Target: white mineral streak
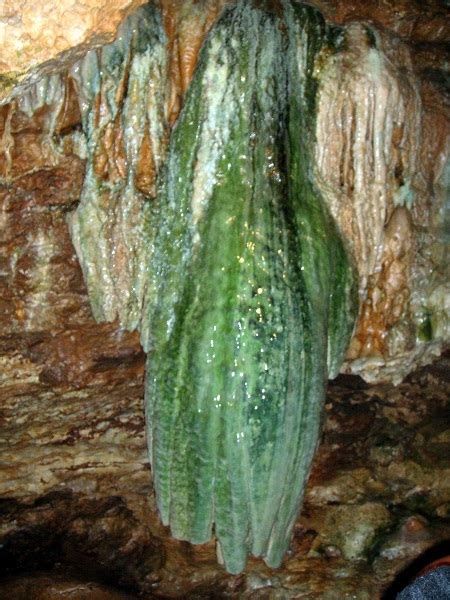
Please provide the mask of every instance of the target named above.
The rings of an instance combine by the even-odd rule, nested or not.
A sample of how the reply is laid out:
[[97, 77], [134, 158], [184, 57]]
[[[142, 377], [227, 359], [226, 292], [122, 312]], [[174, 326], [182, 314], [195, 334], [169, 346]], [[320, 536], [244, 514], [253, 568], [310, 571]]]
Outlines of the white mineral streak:
[[[198, 158], [194, 172], [192, 202], [192, 212], [194, 226], [199, 222], [216, 182], [217, 167], [220, 160], [224, 145], [228, 143], [229, 133], [229, 117], [234, 112], [230, 108], [229, 104], [234, 95], [225, 93], [219, 95], [217, 90], [227, 90], [226, 81], [229, 80], [230, 68], [225, 53], [222, 60], [209, 60], [204, 75], [206, 97], [202, 102], [207, 108], [207, 112], [204, 116], [204, 124], [200, 134]], [[215, 38], [210, 47], [210, 54], [218, 59], [221, 54], [221, 42]], [[198, 235], [194, 234], [197, 242]]]
[[[134, 330], [140, 317], [145, 271], [147, 260], [142, 242], [143, 209], [146, 196], [136, 187], [136, 178], [145, 134], [149, 136], [152, 168], [158, 170], [163, 159], [163, 141], [165, 137], [165, 101], [164, 97], [166, 68], [165, 41], [160, 23], [155, 12], [143, 22], [151, 31], [140, 40], [139, 20], [146, 16], [139, 11], [121, 25], [115, 43], [96, 51], [91, 51], [71, 69], [70, 75], [76, 83], [87, 144], [87, 159], [86, 174], [79, 207], [69, 218], [72, 238], [83, 269], [95, 318], [100, 321], [112, 321], [118, 317], [124, 327]], [[145, 165], [150, 172], [151, 164]]]
[[370, 277], [380, 271], [384, 244], [384, 229], [395, 205], [412, 205], [414, 176], [417, 171], [418, 149], [420, 142], [420, 97], [411, 64], [405, 59], [405, 65], [392, 64], [383, 48], [391, 42], [377, 33], [372, 33], [376, 38], [371, 47], [368, 29], [363, 24], [352, 24], [346, 31], [343, 50], [330, 58], [321, 73], [317, 119], [316, 172], [317, 182], [332, 213], [349, 244], [357, 263], [360, 280], [359, 289], [361, 301], [365, 300]]
[[49, 298], [53, 284], [53, 271], [51, 261], [54, 255], [54, 243], [52, 239], [44, 234], [42, 230], [35, 234], [33, 234], [29, 237], [26, 250], [34, 259], [34, 265], [31, 290], [33, 290], [25, 299], [24, 303], [25, 323], [25, 329], [28, 331], [42, 331], [48, 322], [53, 309], [52, 304]]
[[[432, 232], [430, 213], [439, 212], [437, 198], [430, 206], [430, 192], [425, 182], [426, 174], [421, 163], [422, 109], [418, 83], [407, 48], [396, 38], [368, 29], [365, 25], [354, 23], [346, 28], [340, 51], [326, 59], [323, 67], [318, 66], [319, 83], [319, 99], [316, 124], [315, 177], [331, 212], [345, 238], [354, 258], [359, 274], [360, 315], [356, 331], [349, 350], [346, 370], [362, 375], [368, 381], [389, 380], [399, 382], [414, 367], [427, 362], [440, 351], [443, 341], [448, 339], [448, 298], [438, 264], [428, 257], [432, 235], [419, 235], [419, 229]], [[420, 333], [426, 317], [431, 320], [431, 335], [426, 341]], [[442, 215], [436, 218], [442, 223]]]

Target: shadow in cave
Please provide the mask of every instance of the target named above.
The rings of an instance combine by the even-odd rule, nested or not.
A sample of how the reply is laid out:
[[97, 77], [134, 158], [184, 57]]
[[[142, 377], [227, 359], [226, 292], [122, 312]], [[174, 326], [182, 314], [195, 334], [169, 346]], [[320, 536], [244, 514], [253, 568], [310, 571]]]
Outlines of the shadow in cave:
[[[135, 580], [140, 568], [152, 570], [143, 558], [142, 552], [158, 552], [158, 547], [145, 546], [127, 555], [121, 550], [126, 542], [122, 533], [132, 530], [133, 520], [119, 496], [100, 501], [80, 500], [70, 493], [55, 492], [26, 505], [13, 501], [0, 501], [0, 516], [7, 521], [19, 521], [22, 526], [6, 535], [0, 547], [0, 598], [10, 598], [16, 600], [32, 600], [36, 598], [62, 598], [102, 600], [133, 600], [140, 591]], [[98, 526], [102, 519], [116, 524], [109, 532]]]
[[418, 557], [399, 573], [384, 594], [381, 600], [394, 600], [400, 592], [425, 570], [431, 564], [450, 555], [450, 540], [445, 540], [430, 548]]
[[130, 600], [137, 600], [138, 596], [132, 595], [110, 586], [92, 580], [88, 578], [84, 579], [77, 578], [64, 571], [52, 570], [53, 571], [27, 573], [14, 577], [10, 577], [5, 580], [0, 580], [0, 597], [15, 600]]

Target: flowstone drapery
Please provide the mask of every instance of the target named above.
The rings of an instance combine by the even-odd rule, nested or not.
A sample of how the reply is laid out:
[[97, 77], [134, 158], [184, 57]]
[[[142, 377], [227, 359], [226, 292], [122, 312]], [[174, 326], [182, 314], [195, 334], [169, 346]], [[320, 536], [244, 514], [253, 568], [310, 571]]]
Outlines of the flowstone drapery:
[[224, 12], [206, 40], [183, 109], [173, 131], [156, 211], [148, 220], [149, 235], [154, 237], [142, 323], [144, 348], [148, 350], [146, 395], [148, 439], [156, 493], [163, 521], [170, 526], [175, 537], [199, 543], [209, 540], [213, 524], [228, 571], [241, 572], [248, 552], [263, 556], [268, 564], [278, 567], [286, 551], [318, 439], [328, 370], [334, 376], [338, 372], [355, 316], [352, 272], [341, 239], [310, 177], [309, 144], [314, 117], [315, 83], [310, 75], [316, 54], [329, 40], [323, 21], [314, 10], [285, 6], [282, 16], [243, 3]]
[[[140, 328], [144, 350], [148, 351], [146, 397], [147, 434], [157, 502], [162, 518], [176, 538], [201, 543], [210, 539], [214, 528], [227, 569], [237, 573], [244, 568], [248, 551], [264, 557], [268, 564], [278, 567], [286, 551], [319, 435], [327, 375], [337, 375], [355, 319], [354, 277], [343, 243], [311, 176], [317, 87], [314, 65], [320, 52], [331, 49], [340, 34], [330, 30], [315, 10], [285, 2], [278, 6], [239, 3], [223, 12], [205, 41], [180, 115], [173, 129], [154, 202], [145, 204], [135, 180], [145, 140], [150, 149], [161, 147], [164, 128], [164, 87], [161, 77], [166, 59], [160, 21], [156, 11], [140, 10], [149, 20], [130, 36], [120, 31], [118, 41], [85, 59], [83, 66], [90, 82], [83, 125], [87, 135], [87, 171], [79, 207], [70, 220], [72, 235], [80, 256], [96, 317], [114, 318], [114, 306], [125, 327]], [[118, 118], [124, 122], [123, 139], [116, 139], [107, 154], [109, 163], [99, 170], [96, 149], [117, 134], [113, 127]], [[117, 182], [111, 180], [122, 150], [129, 168]], [[146, 81], [150, 76], [153, 85], [147, 93]]]

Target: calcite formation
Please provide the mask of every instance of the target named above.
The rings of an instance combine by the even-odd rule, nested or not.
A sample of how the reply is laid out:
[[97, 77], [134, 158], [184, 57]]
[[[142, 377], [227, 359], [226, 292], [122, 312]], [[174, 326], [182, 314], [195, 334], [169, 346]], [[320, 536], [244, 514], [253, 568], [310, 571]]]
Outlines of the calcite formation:
[[[319, 55], [315, 67], [319, 76], [314, 177], [352, 253], [359, 272], [360, 315], [345, 368], [372, 380], [400, 380], [416, 365], [437, 355], [448, 336], [448, 296], [443, 227], [444, 202], [448, 183], [448, 122], [439, 88], [421, 80], [412, 62], [411, 50], [399, 37], [354, 23], [341, 32], [344, 38], [336, 56]], [[161, 17], [140, 12], [155, 38], [156, 46], [148, 40], [150, 51], [136, 59], [136, 40], [142, 33], [130, 33], [136, 15], [121, 29], [124, 41], [61, 62], [33, 75], [34, 82], [20, 86], [3, 105], [2, 170], [5, 180], [49, 162], [56, 164], [62, 156], [75, 152], [86, 161], [86, 178], [77, 215], [71, 218], [74, 243], [78, 247], [96, 318], [112, 320], [118, 316], [123, 326], [137, 326], [143, 290], [138, 268], [146, 261], [141, 255], [139, 214], [146, 198], [154, 197], [156, 177], [165, 155], [169, 132], [181, 108], [201, 43], [225, 2], [187, 3], [173, 0], [162, 3]], [[39, 142], [26, 133], [17, 136], [25, 118], [39, 122]], [[88, 228], [98, 239], [98, 248], [81, 251], [79, 240]], [[387, 254], [393, 230], [402, 248], [395, 260]], [[114, 47], [117, 56], [121, 53], [121, 66], [112, 65]], [[430, 125], [435, 118], [439, 123], [437, 134]], [[95, 204], [92, 198], [100, 193], [103, 202]], [[135, 139], [130, 133], [130, 127], [136, 130]], [[123, 270], [124, 262], [132, 266]]]
[[[355, 257], [359, 272], [360, 317], [348, 355], [351, 371], [363, 373], [368, 380], [384, 378], [399, 382], [411, 368], [411, 356], [418, 357], [432, 349], [419, 346], [426, 312], [434, 314], [434, 333], [430, 337], [448, 339], [448, 321], [442, 314], [442, 305], [436, 305], [434, 299], [435, 291], [445, 285], [445, 275], [435, 277], [443, 265], [438, 262], [429, 262], [432, 279], [422, 276], [424, 245], [414, 232], [428, 206], [430, 190], [426, 185], [429, 175], [421, 162], [422, 126], [422, 106], [418, 81], [407, 48], [390, 35], [368, 29], [366, 25], [352, 24], [346, 30], [345, 50], [328, 61], [321, 74], [319, 110], [317, 120], [316, 171], [318, 184]], [[435, 215], [442, 209], [444, 196], [434, 198]], [[429, 213], [428, 229], [433, 230], [432, 217]], [[434, 229], [433, 234], [439, 239], [441, 233]]]
[[[50, 357], [44, 370], [30, 369], [30, 384], [41, 379], [50, 383], [83, 386], [92, 370], [98, 379], [109, 353], [90, 356], [90, 335], [84, 335], [84, 346], [77, 345], [73, 332], [79, 318], [85, 319], [89, 308], [80, 298], [81, 281], [72, 275], [58, 280], [54, 266], [75, 260], [68, 249], [65, 214], [87, 285], [93, 313], [98, 321], [118, 321], [125, 328], [143, 327], [146, 348], [152, 322], [141, 323], [142, 305], [150, 306], [147, 265], [152, 264], [152, 245], [148, 242], [163, 169], [169, 155], [170, 134], [186, 101], [202, 43], [226, 2], [210, 1], [202, 3], [169, 1], [142, 7], [122, 24], [113, 43], [93, 42], [94, 48], [77, 47], [58, 61], [44, 65], [10, 94], [0, 106], [0, 171], [4, 191], [3, 232], [5, 273], [14, 284], [3, 298], [14, 335], [35, 334], [34, 348]], [[359, 23], [333, 29], [333, 42], [316, 54], [306, 46], [299, 53], [299, 70], [314, 81], [315, 118], [310, 121], [309, 151], [313, 158], [308, 173], [312, 185], [317, 186], [345, 241], [347, 251], [357, 267], [360, 306], [359, 317], [343, 370], [362, 374], [368, 381], [400, 381], [412, 368], [438, 354], [448, 339], [448, 290], [443, 229], [444, 201], [448, 183], [447, 119], [439, 81], [423, 81], [411, 56], [411, 49], [399, 36]], [[200, 220], [211, 174], [195, 172]], [[7, 234], [18, 201], [23, 210], [18, 241]], [[62, 322], [69, 330], [53, 339], [40, 333], [52, 324]], [[68, 185], [70, 176], [77, 180], [78, 190], [62, 200], [58, 191]], [[31, 185], [47, 188], [37, 206], [30, 204]], [[30, 365], [14, 354], [8, 368], [25, 372]], [[114, 325], [103, 325], [105, 335], [130, 340]], [[140, 355], [134, 340], [122, 359], [132, 361]], [[49, 489], [58, 482], [50, 467], [47, 471]], [[64, 304], [53, 310], [58, 292], [64, 296]], [[83, 346], [89, 355], [89, 368], [83, 365]], [[200, 156], [197, 162], [207, 164], [210, 156]], [[67, 439], [77, 440], [75, 428]], [[380, 510], [380, 524], [385, 522], [385, 514]], [[345, 22], [348, 17], [340, 13], [338, 20]], [[158, 218], [164, 227], [163, 211]]]
[[310, 164], [307, 148], [314, 111], [314, 79], [306, 75], [316, 55], [332, 37], [319, 13], [309, 8], [285, 5], [279, 16], [263, 4], [261, 9], [240, 3], [225, 10], [205, 41], [180, 116], [172, 132], [166, 165], [154, 211], [148, 215], [145, 236], [151, 245], [141, 329], [144, 349], [149, 350], [146, 382], [147, 429], [156, 495], [162, 517], [177, 538], [202, 543], [209, 539], [214, 528], [227, 569], [235, 573], [242, 571], [248, 551], [274, 566], [279, 565], [287, 547], [320, 429], [326, 373], [337, 374], [354, 322], [355, 304], [352, 266], [339, 235], [309, 175]]
[[[337, 373], [354, 319], [352, 270], [340, 238], [310, 180], [310, 164], [306, 148], [313, 135], [315, 83], [311, 75], [303, 82], [303, 73], [311, 72], [315, 56], [332, 36], [314, 10], [286, 8], [283, 21], [272, 11], [240, 5], [225, 12], [202, 50], [203, 69], [199, 66], [172, 136], [158, 195], [154, 186], [164, 159], [173, 102], [171, 90], [178, 82], [163, 78], [171, 61], [166, 52], [162, 15], [152, 6], [143, 7], [125, 22], [114, 43], [86, 54], [66, 75], [80, 97], [82, 138], [73, 139], [87, 163], [79, 207], [67, 218], [91, 298], [94, 316], [99, 320], [119, 318], [124, 328], [141, 330], [144, 350], [151, 350], [147, 375], [148, 437], [159, 510], [176, 537], [199, 543], [208, 540], [214, 522], [227, 568], [237, 573], [244, 567], [247, 547], [273, 564], [279, 564], [288, 543], [319, 432], [327, 367], [331, 377]], [[202, 376], [203, 346], [195, 353], [196, 336], [209, 336], [209, 325], [217, 330], [217, 367], [207, 364]], [[205, 233], [203, 222], [215, 206], [224, 206], [228, 212], [218, 215], [217, 230]], [[239, 63], [235, 47], [245, 39], [247, 30], [253, 31], [256, 40]], [[187, 325], [189, 317], [199, 321], [210, 303], [207, 331]], [[176, 356], [193, 355], [189, 367], [178, 366]], [[282, 443], [286, 426], [293, 424], [290, 447]], [[250, 473], [243, 468], [231, 477], [231, 463], [249, 464]], [[281, 198], [286, 185], [293, 189], [286, 208]], [[268, 79], [274, 82], [268, 93], [256, 86]], [[195, 336], [171, 336], [183, 326]], [[263, 123], [272, 112], [271, 128], [263, 136]], [[283, 24], [290, 28], [288, 43], [280, 32]], [[250, 397], [258, 414], [246, 413]], [[294, 376], [299, 356], [305, 367]], [[228, 34], [236, 37], [227, 55]], [[187, 381], [177, 392], [181, 372]], [[229, 246], [222, 245], [224, 232], [229, 234]], [[174, 459], [185, 446], [184, 461]], [[205, 391], [216, 400], [212, 404], [204, 399]], [[66, 104], [67, 90], [56, 101]], [[238, 300], [235, 308], [230, 302], [231, 295]], [[203, 292], [189, 291], [192, 284]], [[220, 243], [214, 252], [213, 237]], [[283, 164], [290, 152], [290, 166]], [[192, 300], [181, 302], [186, 293]], [[238, 386], [233, 379], [239, 370]], [[240, 494], [240, 507], [234, 506]]]
[[94, 316], [101, 321], [112, 321], [118, 316], [122, 324], [129, 329], [134, 329], [139, 319], [142, 302], [143, 274], [148, 260], [141, 234], [144, 200], [155, 196], [155, 179], [164, 158], [167, 133], [166, 98], [166, 41], [159, 12], [150, 6], [137, 10], [119, 31], [117, 41], [99, 50], [92, 50], [68, 72], [68, 79], [78, 91], [85, 145], [86, 167], [85, 178], [78, 209], [68, 220], [91, 296]]

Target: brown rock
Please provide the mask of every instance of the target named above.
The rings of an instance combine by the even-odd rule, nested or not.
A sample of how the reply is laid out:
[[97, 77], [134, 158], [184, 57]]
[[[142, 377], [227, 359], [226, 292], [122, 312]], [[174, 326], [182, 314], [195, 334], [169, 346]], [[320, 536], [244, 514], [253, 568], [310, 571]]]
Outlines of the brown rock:
[[58, 600], [62, 599], [81, 600], [131, 600], [135, 597], [95, 582], [81, 581], [61, 575], [38, 575], [36, 576], [20, 577], [9, 580], [2, 588], [2, 592], [6, 597], [18, 600], [27, 600], [32, 597], [35, 600]]
[[86, 2], [80, 2], [76, 0], [60, 0], [57, 5], [23, 0], [19, 4], [11, 0], [3, 0], [0, 15], [0, 72], [12, 73], [16, 78], [38, 64], [55, 58], [58, 53], [69, 50], [75, 46], [104, 43], [113, 37], [118, 26], [126, 14], [143, 4], [144, 0], [90, 0]]

